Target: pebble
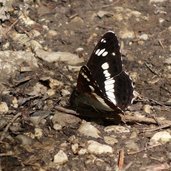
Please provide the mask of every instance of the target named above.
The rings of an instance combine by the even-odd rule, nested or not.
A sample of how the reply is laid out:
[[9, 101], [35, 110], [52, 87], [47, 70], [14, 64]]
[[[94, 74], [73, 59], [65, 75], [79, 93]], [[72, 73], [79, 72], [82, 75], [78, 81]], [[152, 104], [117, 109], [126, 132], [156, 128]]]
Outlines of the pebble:
[[151, 106], [147, 104], [148, 105], [144, 105], [143, 109], [145, 113], [150, 114], [152, 111], [152, 106]]
[[164, 63], [169, 64], [171, 64], [171, 57], [170, 57], [166, 59], [165, 59]]
[[97, 16], [100, 18], [103, 18], [105, 16], [112, 16], [112, 14], [107, 11], [106, 11], [101, 10], [97, 12]]
[[57, 123], [53, 125], [53, 128], [57, 131], [62, 130], [62, 126], [59, 124]]
[[144, 40], [148, 40], [148, 38], [149, 38], [147, 34], [141, 34], [139, 37], [139, 39]]
[[88, 144], [87, 149], [88, 152], [92, 154], [101, 155], [99, 154], [113, 153], [113, 150], [111, 146], [99, 143], [93, 140], [90, 140], [86, 143]]
[[68, 157], [66, 153], [64, 151], [60, 150], [54, 157], [53, 163], [54, 162], [56, 164], [57, 164], [61, 165], [66, 163], [67, 161], [68, 163]]
[[12, 51], [8, 50], [6, 51], [0, 51], [0, 63], [1, 61], [0, 70], [1, 74], [0, 75], [0, 80], [6, 80], [17, 71], [19, 71], [21, 66], [25, 63], [33, 69], [34, 68], [38, 68], [38, 64], [37, 60], [32, 52], [24, 51]]
[[129, 30], [126, 28], [125, 28], [119, 32], [119, 37], [122, 39], [131, 39], [135, 38], [135, 33], [134, 32]]
[[167, 0], [151, 0], [148, 2], [153, 3], [162, 3], [166, 1]]
[[160, 143], [164, 144], [171, 141], [171, 134], [169, 132], [165, 131], [161, 131], [156, 133], [155, 133], [150, 140], [150, 143], [148, 144], [153, 145], [160, 144]]
[[57, 32], [54, 30], [49, 30], [47, 34], [48, 34], [48, 36], [52, 37], [57, 36]]
[[129, 127], [127, 127], [116, 125], [113, 125], [105, 127], [104, 131], [108, 133], [112, 132], [120, 134], [121, 133], [128, 133], [131, 131], [127, 128]]
[[76, 144], [72, 144], [71, 147], [72, 150], [74, 154], [77, 154], [78, 152], [79, 147], [78, 143], [74, 143]]
[[125, 143], [126, 145], [125, 146], [129, 152], [135, 152], [139, 151], [139, 147], [137, 143], [136, 144], [133, 140], [129, 140]]
[[1, 115], [0, 124], [0, 130], [5, 127], [8, 123], [8, 121], [5, 117], [4, 119]]
[[37, 49], [39, 50], [36, 50], [36, 55], [41, 59], [45, 61], [50, 63], [57, 62], [63, 62], [69, 65], [76, 65], [80, 64], [84, 62], [84, 59], [79, 57], [80, 56], [67, 52], [48, 52], [41, 49]]
[[118, 141], [115, 137], [108, 136], [104, 136], [104, 140], [106, 144], [113, 145], [119, 142]]
[[79, 155], [85, 155], [87, 153], [87, 149], [81, 148], [78, 152]]
[[52, 119], [52, 121], [53, 125], [58, 124], [62, 126], [62, 127], [71, 125], [76, 124], [81, 121], [81, 119], [73, 115], [71, 115], [57, 111], [54, 115]]
[[0, 114], [4, 114], [8, 112], [9, 109], [7, 103], [3, 102], [0, 102]]
[[22, 145], [31, 145], [33, 141], [31, 138], [26, 135], [17, 135], [16, 138], [17, 139], [21, 142]]
[[35, 137], [39, 139], [43, 136], [43, 130], [40, 128], [36, 128], [34, 129], [35, 133]]
[[82, 134], [89, 137], [99, 138], [100, 136], [99, 135], [100, 131], [92, 125], [90, 124], [92, 123], [88, 122], [83, 121], [78, 130], [80, 134]]

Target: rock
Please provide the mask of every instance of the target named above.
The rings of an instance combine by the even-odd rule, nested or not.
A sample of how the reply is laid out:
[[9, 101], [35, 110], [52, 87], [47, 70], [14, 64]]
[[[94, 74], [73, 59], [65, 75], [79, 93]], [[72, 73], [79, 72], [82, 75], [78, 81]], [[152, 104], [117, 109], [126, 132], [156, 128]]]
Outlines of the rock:
[[8, 123], [8, 121], [5, 117], [4, 119], [1, 115], [0, 122], [0, 130], [4, 128]]
[[33, 25], [37, 23], [31, 19], [26, 15], [24, 13], [20, 13], [22, 14], [19, 16], [20, 21], [22, 21], [22, 23], [23, 23], [27, 26]]
[[126, 29], [128, 28], [123, 28], [121, 31], [120, 29], [119, 36], [121, 39], [131, 39], [135, 38], [135, 33], [133, 31]]
[[9, 109], [7, 103], [4, 102], [0, 102], [0, 114], [2, 114], [7, 113]]
[[104, 18], [102, 17], [106, 16], [108, 17], [111, 16], [113, 15], [107, 11], [103, 11], [101, 10], [97, 12], [97, 16], [100, 18]]
[[152, 111], [152, 106], [151, 106], [147, 104], [148, 105], [144, 105], [143, 109], [145, 113], [150, 114]]
[[167, 0], [149, 0], [149, 3], [162, 3], [166, 1]]
[[78, 152], [79, 155], [85, 155], [87, 153], [87, 149], [81, 148]]
[[49, 52], [39, 49], [37, 50], [36, 51], [36, 55], [41, 59], [45, 61], [50, 63], [57, 62], [64, 62], [69, 65], [76, 65], [80, 64], [84, 62], [83, 58], [78, 58], [80, 57], [76, 55], [68, 52]]
[[128, 133], [131, 131], [127, 128], [129, 127], [127, 127], [116, 125], [111, 125], [113, 126], [109, 126], [105, 127], [104, 131], [108, 133], [112, 132], [120, 134], [123, 133]]
[[160, 131], [162, 132], [158, 132], [154, 134], [150, 140], [150, 143], [148, 144], [152, 145], [161, 144], [159, 143], [164, 144], [171, 141], [171, 134], [169, 132], [165, 131]]
[[62, 130], [62, 126], [59, 124], [57, 123], [53, 125], [53, 128], [58, 131], [61, 130]]
[[38, 82], [39, 83], [37, 83], [33, 86], [33, 90], [29, 93], [27, 94], [34, 96], [38, 96], [46, 93], [47, 91], [47, 87], [42, 84]]
[[79, 149], [78, 143], [74, 143], [76, 144], [72, 144], [71, 147], [72, 150], [74, 154], [77, 154], [78, 152], [78, 147]]
[[65, 97], [70, 95], [71, 93], [71, 92], [65, 89], [62, 89], [61, 92], [62, 96]]
[[118, 141], [115, 137], [107, 136], [105, 136], [104, 139], [105, 143], [110, 144], [108, 145], [113, 145], [119, 142]]
[[139, 39], [144, 40], [148, 40], [148, 38], [149, 38], [147, 34], [141, 34], [139, 37]]
[[171, 57], [170, 57], [166, 59], [165, 59], [164, 63], [167, 64], [171, 64]]
[[33, 141], [31, 138], [26, 135], [18, 135], [17, 134], [16, 139], [20, 141], [22, 145], [31, 145]]
[[86, 121], [82, 122], [82, 123], [79, 128], [78, 130], [80, 133], [81, 134], [82, 134], [86, 136], [94, 137], [95, 138], [99, 138], [100, 136], [99, 135], [100, 131], [92, 125], [91, 124], [90, 122], [84, 122]]
[[137, 20], [138, 21], [141, 15], [142, 17], [142, 15], [139, 11], [133, 10], [132, 10], [128, 8], [117, 6], [113, 8], [115, 9], [113, 10], [114, 12], [113, 18], [117, 20], [117, 21], [128, 20], [131, 18], [133, 18]]
[[84, 21], [81, 17], [77, 16], [75, 17], [71, 20], [71, 24], [72, 22], [75, 26], [76, 25], [80, 26], [84, 24]]
[[64, 153], [61, 149], [54, 157], [53, 163], [54, 162], [56, 164], [57, 164], [61, 165], [66, 163], [67, 161], [68, 163], [68, 157], [65, 152]]
[[62, 127], [71, 125], [76, 124], [81, 121], [81, 119], [73, 115], [71, 115], [64, 113], [58, 111], [58, 112], [55, 113], [52, 119], [52, 123], [55, 125], [56, 124], [60, 124]]
[[47, 34], [48, 34], [48, 36], [52, 37], [57, 36], [57, 32], [54, 30], [49, 30]]
[[130, 152], [135, 152], [139, 151], [139, 147], [137, 143], [136, 144], [133, 140], [129, 140], [125, 143], [126, 145], [124, 146], [128, 149], [126, 150]]
[[35, 138], [36, 138], [40, 139], [43, 135], [43, 130], [40, 128], [35, 128], [34, 131], [35, 131], [34, 135], [35, 133]]
[[0, 76], [0, 80], [3, 80], [3, 82], [12, 76], [16, 71], [20, 70], [20, 67], [24, 64], [22, 63], [27, 63], [28, 66], [33, 69], [34, 68], [38, 68], [38, 64], [37, 60], [32, 52], [22, 51], [12, 51], [8, 50], [10, 51], [0, 51], [0, 64], [1, 62], [0, 68], [0, 72], [1, 72]]
[[92, 154], [101, 155], [99, 154], [113, 153], [113, 150], [111, 146], [103, 144], [101, 144], [95, 141], [91, 140], [90, 140], [86, 143], [88, 144], [87, 149], [88, 152]]

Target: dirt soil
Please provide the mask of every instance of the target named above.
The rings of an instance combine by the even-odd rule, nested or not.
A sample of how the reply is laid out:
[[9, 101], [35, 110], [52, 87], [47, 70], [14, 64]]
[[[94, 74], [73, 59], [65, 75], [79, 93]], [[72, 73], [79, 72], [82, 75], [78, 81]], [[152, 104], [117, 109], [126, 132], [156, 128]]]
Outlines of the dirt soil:
[[[24, 1], [14, 0], [7, 3], [0, 3], [5, 12], [0, 14], [1, 23], [0, 50], [5, 53], [6, 51], [15, 52], [24, 51], [24, 53], [31, 52], [37, 61], [37, 67], [32, 67], [27, 62], [23, 62], [15, 72], [8, 77], [8, 73], [1, 77], [0, 114], [0, 170], [9, 171], [28, 170], [43, 170], [78, 171], [82, 170], [89, 171], [101, 171], [107, 170], [150, 171], [171, 170], [171, 91], [171, 25], [171, 3], [166, 0], [146, 0], [142, 1], [132, 0], [102, 0], [98, 1], [92, 0], [83, 1], [79, 0], [72, 1], [60, 0]], [[94, 119], [65, 114], [58, 109], [59, 106], [69, 106], [69, 97], [76, 83], [79, 70], [81, 66], [87, 62], [95, 45], [102, 35], [109, 30], [113, 30], [116, 34], [120, 42], [124, 68], [128, 71], [135, 83], [135, 87], [138, 97], [125, 113], [126, 115], [135, 117], [135, 120], [117, 123], [111, 120], [98, 118]], [[59, 52], [69, 53], [76, 56], [84, 62], [80, 62], [76, 61], [76, 64], [72, 65], [72, 59], [68, 58], [67, 62], [58, 60], [51, 62], [46, 57], [42, 58], [37, 54], [40, 49], [48, 54]], [[101, 144], [106, 145], [106, 150], [98, 152], [98, 147], [90, 147], [91, 141]], [[168, 136], [163, 138], [162, 136], [157, 140], [152, 139], [157, 132]], [[145, 117], [153, 120], [153, 123], [146, 121], [137, 120], [136, 117], [141, 118]], [[161, 126], [160, 120], [165, 120], [168, 125]], [[88, 124], [86, 134], [81, 128]], [[96, 133], [91, 133], [92, 130], [96, 130]]]

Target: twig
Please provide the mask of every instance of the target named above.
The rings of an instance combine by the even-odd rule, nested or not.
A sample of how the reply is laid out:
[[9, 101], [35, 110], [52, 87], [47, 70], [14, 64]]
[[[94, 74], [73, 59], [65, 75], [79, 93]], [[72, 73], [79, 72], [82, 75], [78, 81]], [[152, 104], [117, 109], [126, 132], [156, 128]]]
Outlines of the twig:
[[157, 72], [152, 69], [146, 61], [145, 64], [145, 65], [149, 70], [150, 71], [154, 74], [158, 76], [160, 76]]
[[12, 28], [13, 26], [17, 24], [17, 22], [21, 19], [19, 18], [15, 20], [11, 25], [5, 32], [3, 35], [6, 37], [8, 33]]
[[13, 118], [7, 125], [3, 131], [1, 137], [0, 136], [0, 141], [2, 141], [3, 140], [5, 135], [9, 128], [18, 117], [21, 116], [21, 113], [17, 113]]
[[[150, 124], [154, 124], [167, 125], [165, 124], [171, 125], [171, 121], [169, 120], [162, 120], [158, 118], [152, 118], [144, 117], [133, 116], [133, 114], [131, 115], [124, 115], [120, 113], [117, 115], [120, 116], [121, 120], [126, 123], [139, 123]], [[64, 108], [65, 107], [58, 106], [55, 108], [59, 111], [69, 114], [79, 116], [85, 116], [83, 115], [82, 115], [73, 110]], [[111, 116], [106, 113], [102, 116], [99, 116], [99, 114], [97, 115], [98, 114], [93, 115], [96, 117], [98, 116], [100, 117], [104, 117], [112, 119], [115, 119], [117, 117], [116, 114]], [[157, 119], [157, 123], [156, 120], [156, 119]], [[88, 114], [87, 116], [89, 116]]]
[[171, 127], [171, 123], [169, 124], [165, 124], [160, 126], [156, 128], [143, 130], [143, 132], [150, 132], [157, 131], [162, 129]]
[[124, 162], [124, 150], [122, 148], [119, 152], [118, 163], [118, 167], [119, 171], [123, 170]]
[[132, 152], [128, 152], [128, 155], [132, 155], [145, 151], [153, 148], [156, 147], [163, 145], [164, 144], [158, 144], [154, 145], [148, 146], [144, 148], [139, 150], [140, 151]]
[[163, 44], [161, 40], [158, 40], [160, 46], [164, 49], [164, 48]]
[[10, 151], [6, 153], [0, 153], [0, 157], [7, 156], [13, 156], [15, 154], [11, 151]]

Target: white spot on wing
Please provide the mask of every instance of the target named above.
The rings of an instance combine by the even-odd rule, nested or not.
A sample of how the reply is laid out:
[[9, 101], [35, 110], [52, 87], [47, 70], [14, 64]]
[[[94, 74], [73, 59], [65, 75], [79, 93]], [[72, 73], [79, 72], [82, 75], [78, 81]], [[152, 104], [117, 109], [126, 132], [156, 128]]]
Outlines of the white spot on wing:
[[104, 82], [106, 86], [107, 85], [114, 84], [115, 82], [115, 80], [113, 79], [109, 79]]
[[96, 90], [94, 88], [94, 86], [93, 88], [90, 84], [89, 87], [91, 90], [92, 91]]
[[102, 56], [106, 56], [108, 53], [106, 50], [102, 55]]
[[108, 85], [105, 85], [105, 90], [108, 91], [114, 89], [114, 85], [112, 84]]
[[97, 55], [99, 53], [100, 49], [97, 49], [95, 53]]
[[104, 70], [103, 73], [104, 74], [106, 78], [110, 77], [110, 72], [109, 74], [108, 70]]
[[116, 55], [114, 51], [112, 54], [114, 57]]
[[102, 55], [102, 54], [105, 50], [105, 48], [101, 50], [97, 53], [98, 56]]
[[101, 39], [101, 42], [106, 43], [106, 40], [105, 39]]
[[102, 69], [107, 70], [109, 68], [109, 64], [106, 62], [101, 65]]
[[116, 105], [117, 104], [116, 101], [115, 97], [113, 92], [107, 91], [109, 92], [106, 92], [108, 98]]

